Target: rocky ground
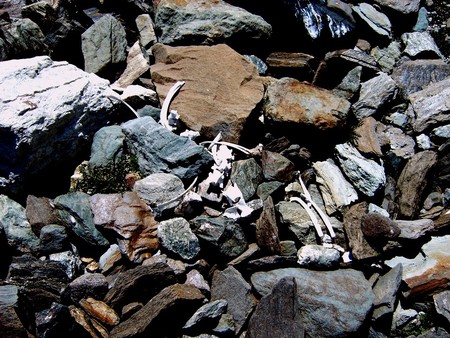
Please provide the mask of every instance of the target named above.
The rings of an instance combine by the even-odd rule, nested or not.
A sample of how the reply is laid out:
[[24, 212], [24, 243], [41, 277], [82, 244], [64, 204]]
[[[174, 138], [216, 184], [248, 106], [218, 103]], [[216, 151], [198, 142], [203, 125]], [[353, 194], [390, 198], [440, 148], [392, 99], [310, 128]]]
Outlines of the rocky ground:
[[78, 2], [69, 0], [23, 1], [0, 1], [0, 294], [0, 336], [5, 337], [450, 337], [450, 233], [450, 124], [449, 5], [444, 1], [330, 1], [320, 0], [246, 1], [111, 0]]

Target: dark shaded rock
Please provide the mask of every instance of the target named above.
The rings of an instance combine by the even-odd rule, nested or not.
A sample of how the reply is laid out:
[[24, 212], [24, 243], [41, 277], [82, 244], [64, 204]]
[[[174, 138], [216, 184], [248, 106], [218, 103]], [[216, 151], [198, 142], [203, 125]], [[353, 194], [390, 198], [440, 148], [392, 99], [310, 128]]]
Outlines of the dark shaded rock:
[[104, 299], [112, 308], [118, 311], [126, 304], [137, 301], [146, 302], [167, 286], [177, 282], [173, 269], [164, 263], [155, 263], [155, 264], [144, 266], [138, 266], [132, 269], [123, 272], [119, 274], [115, 283], [111, 289], [108, 292]]
[[105, 276], [99, 273], [86, 273], [73, 280], [65, 289], [63, 293], [63, 299], [67, 302], [71, 302], [77, 305], [80, 300], [85, 298], [92, 297], [96, 299], [103, 299], [108, 291], [109, 286]]
[[258, 186], [264, 179], [263, 175], [263, 171], [261, 167], [254, 158], [250, 158], [233, 162], [230, 177], [233, 183], [237, 185], [241, 191], [243, 195], [245, 201], [247, 201], [254, 196]]
[[51, 199], [44, 197], [37, 197], [32, 195], [28, 195], [26, 201], [26, 216], [35, 234], [39, 235], [41, 228], [47, 225], [53, 224], [57, 224], [59, 220], [52, 205]]
[[133, 337], [151, 334], [152, 337], [165, 337], [178, 334], [183, 325], [192, 315], [205, 299], [199, 290], [191, 286], [179, 284], [175, 284], [165, 288], [155, 296], [141, 309], [125, 321], [116, 326], [110, 333], [111, 337]]
[[212, 156], [203, 147], [188, 139], [177, 135], [173, 133], [154, 121], [151, 117], [141, 117], [122, 124], [123, 131], [127, 137], [126, 142], [136, 156], [138, 161], [139, 168], [143, 174], [151, 174], [159, 172], [169, 172], [183, 179], [188, 180], [200, 175], [209, 170], [212, 164], [213, 160]]
[[305, 329], [301, 320], [300, 305], [297, 296], [297, 286], [295, 278], [283, 278], [273, 288], [270, 294], [263, 297], [258, 304], [249, 321], [247, 332], [248, 337], [253, 338], [280, 337], [296, 337], [301, 338], [305, 336]]
[[263, 150], [262, 155], [262, 168], [265, 180], [274, 180], [284, 182], [289, 182], [293, 179], [294, 175], [295, 165], [288, 159], [279, 153]]
[[158, 237], [163, 248], [185, 260], [190, 260], [195, 258], [199, 254], [200, 250], [199, 240], [191, 230], [188, 221], [183, 218], [173, 218], [161, 222], [158, 226]]
[[70, 314], [69, 309], [67, 306], [57, 303], [52, 303], [51, 307], [40, 312], [36, 313], [36, 333], [38, 337], [46, 338], [62, 336], [66, 336], [72, 330], [73, 324], [73, 320]]
[[384, 48], [376, 47], [370, 52], [374, 57], [379, 65], [382, 71], [387, 73], [391, 73], [394, 67], [398, 61], [401, 55], [401, 44], [397, 41], [392, 41], [388, 46]]
[[376, 212], [370, 212], [370, 213], [363, 215], [361, 219], [361, 229], [366, 239], [371, 240], [386, 240], [393, 239], [399, 236], [401, 230], [394, 221], [387, 217]]
[[122, 154], [124, 141], [125, 137], [120, 126], [115, 125], [101, 128], [100, 130], [95, 133], [92, 144], [89, 162], [89, 168], [94, 170], [98, 167], [102, 167], [113, 166], [117, 164]]
[[298, 267], [297, 257], [293, 256], [289, 256], [273, 255], [271, 256], [266, 256], [248, 261], [249, 262], [245, 264], [245, 268], [247, 272], [251, 272], [264, 271], [270, 270], [278, 268]]
[[348, 72], [339, 84], [332, 90], [333, 94], [334, 94], [348, 100], [351, 100], [355, 94], [359, 91], [360, 87], [362, 70], [362, 66], [357, 66]]
[[39, 1], [23, 7], [22, 6], [21, 13], [22, 18], [28, 18], [38, 25], [41, 29], [44, 34], [45, 34], [49, 31], [53, 24], [57, 19], [57, 14], [55, 10], [49, 3], [43, 1]]
[[251, 286], [247, 283], [239, 272], [233, 267], [229, 266], [224, 271], [217, 271], [214, 273], [211, 285], [211, 300], [216, 300], [223, 299], [227, 301], [228, 305], [227, 313], [232, 314], [235, 324], [235, 333], [239, 335], [250, 314], [256, 305], [256, 300], [251, 292]]
[[264, 202], [263, 210], [259, 218], [256, 222], [256, 241], [258, 246], [270, 254], [279, 254], [281, 250], [280, 241], [278, 234], [277, 220], [275, 213], [275, 209], [272, 198], [269, 196]]
[[2, 337], [9, 338], [17, 338], [28, 337], [28, 334], [20, 319], [18, 315], [17, 310], [19, 310], [19, 300], [18, 287], [14, 285], [2, 285], [0, 288], [0, 330]]
[[67, 235], [66, 227], [54, 224], [50, 224], [43, 227], [40, 232], [41, 250], [43, 254], [48, 254], [65, 251], [69, 246], [68, 233]]
[[450, 291], [447, 290], [439, 293], [433, 296], [433, 298], [437, 313], [444, 317], [447, 323], [449, 323], [450, 321], [450, 305], [449, 307], [450, 301]]
[[387, 272], [387, 273], [380, 277], [374, 286], [373, 291], [375, 295], [374, 304], [373, 302], [374, 310], [372, 316], [372, 321], [384, 321], [389, 322], [390, 318], [388, 317], [394, 313], [397, 296], [402, 278], [403, 268], [401, 264], [398, 264]]
[[226, 300], [222, 300], [221, 299], [207, 303], [198, 309], [183, 327], [183, 331], [188, 332], [191, 334], [195, 334], [195, 332], [204, 332], [209, 328], [213, 328], [217, 325], [219, 320], [222, 315], [226, 312], [228, 304]]
[[256, 192], [257, 196], [262, 200], [264, 200], [269, 196], [271, 196], [273, 200], [277, 201], [280, 200], [284, 192], [284, 185], [282, 182], [276, 181], [269, 181], [267, 182], [263, 182], [259, 185], [258, 186]]
[[302, 53], [282, 52], [273, 52], [267, 56], [266, 61], [268, 68], [268, 74], [277, 78], [287, 77], [291, 77], [302, 80], [311, 81], [314, 73], [315, 63], [314, 56]]

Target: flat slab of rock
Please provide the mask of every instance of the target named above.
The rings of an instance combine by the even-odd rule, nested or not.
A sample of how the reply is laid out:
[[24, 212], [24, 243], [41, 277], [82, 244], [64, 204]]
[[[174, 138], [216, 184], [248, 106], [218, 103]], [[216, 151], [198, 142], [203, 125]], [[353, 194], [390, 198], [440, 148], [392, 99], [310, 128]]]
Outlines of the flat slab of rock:
[[181, 119], [189, 129], [200, 132], [204, 137], [212, 140], [221, 131], [224, 140], [238, 143], [244, 124], [252, 111], [261, 100], [264, 92], [263, 84], [255, 65], [229, 47], [223, 44], [208, 47], [204, 46], [170, 47], [157, 43], [152, 49], [155, 60], [155, 64], [151, 66], [152, 78], [159, 96], [162, 101], [175, 82], [185, 80], [185, 84], [171, 105], [171, 109], [177, 110]]

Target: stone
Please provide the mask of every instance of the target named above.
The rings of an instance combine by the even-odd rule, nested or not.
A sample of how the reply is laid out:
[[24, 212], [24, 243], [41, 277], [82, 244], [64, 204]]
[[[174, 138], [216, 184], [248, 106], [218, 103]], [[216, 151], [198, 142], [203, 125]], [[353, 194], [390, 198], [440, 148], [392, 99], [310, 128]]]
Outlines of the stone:
[[235, 334], [239, 334], [247, 321], [256, 304], [256, 300], [252, 294], [250, 284], [247, 283], [238, 270], [231, 266], [222, 271], [215, 271], [212, 279], [211, 288], [211, 301], [222, 299], [226, 300], [228, 304], [227, 313], [232, 314], [235, 324]]
[[184, 260], [192, 260], [199, 254], [200, 250], [199, 240], [191, 230], [188, 221], [183, 218], [180, 217], [162, 221], [158, 224], [158, 235], [162, 248], [180, 257]]
[[58, 303], [52, 303], [51, 307], [42, 311], [36, 313], [36, 335], [40, 337], [48, 337], [65, 335], [72, 330], [73, 320], [70, 314], [68, 306], [63, 305]]
[[209, 294], [210, 292], [210, 287], [208, 283], [198, 270], [194, 269], [193, 269], [186, 274], [186, 279], [185, 284], [194, 286], [195, 287], [200, 290], [204, 294]]
[[192, 334], [196, 332], [201, 332], [209, 327], [213, 327], [219, 322], [220, 316], [226, 312], [228, 304], [226, 300], [220, 299], [213, 301], [209, 302], [200, 307], [186, 323], [183, 328], [184, 331]]
[[314, 56], [302, 53], [284, 52], [272, 52], [267, 56], [266, 61], [268, 67], [268, 71], [270, 75], [277, 78], [281, 78], [287, 76], [295, 77], [297, 79], [309, 80], [312, 79], [313, 72], [314, 66]]
[[275, 285], [270, 293], [262, 298], [258, 304], [249, 321], [247, 332], [249, 338], [282, 337], [294, 337], [303, 338], [305, 335], [305, 330], [301, 318], [300, 310], [301, 306], [297, 297], [297, 287], [296, 278], [287, 278], [282, 279]]
[[0, 285], [0, 329], [2, 333], [2, 336], [9, 338], [22, 337], [27, 337], [27, 332], [20, 319], [16, 311], [19, 306], [19, 288], [14, 285]]
[[83, 335], [94, 337], [99, 336], [97, 335], [106, 336], [108, 332], [99, 324], [94, 326], [95, 321], [91, 320], [91, 319], [85, 311], [71, 304], [68, 308], [73, 321], [75, 327], [78, 334]]
[[398, 237], [401, 231], [401, 229], [397, 226], [396, 222], [392, 221], [390, 218], [378, 213], [370, 212], [362, 216], [361, 221], [361, 229], [366, 239], [371, 240], [387, 240], [394, 239]]
[[417, 19], [417, 20], [412, 30], [415, 32], [423, 32], [427, 30], [429, 26], [428, 23], [428, 12], [426, 8], [425, 7], [421, 7], [418, 12]]
[[285, 278], [293, 278], [296, 282], [296, 300], [299, 307], [299, 318], [302, 322], [307, 335], [313, 337], [330, 337], [347, 336], [357, 332], [362, 326], [370, 312], [375, 297], [370, 284], [366, 279], [361, 271], [350, 269], [344, 269], [329, 271], [316, 271], [299, 268], [286, 268], [262, 272], [257, 272], [251, 275], [251, 282], [256, 291], [264, 297], [270, 293], [278, 282]]
[[277, 221], [276, 217], [274, 204], [272, 199], [270, 196], [264, 201], [263, 210], [260, 215], [260, 216], [256, 222], [256, 241], [259, 247], [263, 250], [270, 254], [279, 254], [281, 250], [280, 241], [278, 233]]
[[412, 157], [415, 153], [415, 148], [416, 144], [413, 138], [405, 133], [404, 131], [399, 128], [389, 126], [384, 130], [383, 134], [388, 141], [390, 148], [391, 152], [397, 156], [404, 159], [408, 159]]
[[[25, 189], [24, 185], [45, 185], [45, 189], [60, 191], [62, 185], [56, 177], [61, 176], [62, 168], [72, 162], [87, 150], [89, 141], [98, 129], [106, 125], [111, 117], [116, 103], [107, 98], [112, 93], [107, 81], [96, 76], [88, 74], [66, 62], [55, 62], [46, 56], [40, 56], [36, 58], [5, 61], [0, 68], [0, 91], [5, 93], [0, 102], [0, 122], [1, 130], [0, 137], [5, 140], [0, 147], [0, 162], [2, 163], [0, 173], [0, 191], [14, 191], [22, 194]], [[53, 178], [39, 181], [30, 178], [49, 174]], [[51, 175], [56, 171], [57, 175]]]
[[380, 138], [377, 132], [377, 128], [378, 124], [376, 120], [371, 116], [362, 119], [360, 123], [355, 130], [355, 134], [357, 135], [357, 138], [355, 146], [361, 153], [366, 154], [374, 155], [380, 157], [383, 155], [381, 148]]
[[59, 262], [64, 266], [65, 271], [67, 275], [70, 280], [74, 279], [79, 273], [81, 269], [82, 262], [77, 254], [75, 254], [71, 251], [67, 251], [59, 252], [50, 254], [48, 258], [50, 261], [54, 261]]
[[[256, 106], [263, 98], [264, 88], [262, 80], [259, 76], [255, 65], [229, 47], [223, 44], [211, 46], [200, 46], [170, 47], [161, 44], [157, 44], [151, 48], [155, 59], [155, 64], [151, 66], [151, 74], [161, 101], [165, 99], [168, 92], [175, 82], [182, 80], [186, 83], [171, 104], [171, 108], [177, 110], [181, 120], [189, 129], [200, 132], [201, 136], [212, 141], [220, 131], [224, 140], [235, 143], [239, 143], [245, 123]], [[223, 61], [217, 64], [218, 59]]]
[[68, 235], [65, 227], [58, 225], [54, 224], [50, 224], [43, 227], [40, 232], [41, 249], [42, 253], [46, 254], [50, 254], [67, 250], [69, 244]]
[[211, 45], [219, 43], [226, 43], [231, 44], [239, 42], [244, 45], [266, 40], [271, 36], [272, 28], [262, 17], [253, 14], [241, 8], [233, 6], [221, 0], [215, 1], [206, 1], [195, 0], [187, 2], [182, 2], [174, 0], [162, 0], [158, 6], [155, 15], [155, 25], [161, 31], [160, 36], [160, 42], [170, 45]]
[[139, 32], [139, 42], [144, 48], [148, 48], [152, 45], [157, 42], [157, 37], [154, 28], [154, 22], [149, 14], [139, 14], [135, 20], [136, 26]]
[[109, 326], [114, 326], [120, 323], [120, 318], [116, 312], [105, 303], [101, 301], [95, 299], [89, 296], [88, 298], [80, 300], [79, 304], [80, 304], [83, 309], [91, 316], [96, 319], [100, 321], [100, 322]]
[[418, 133], [426, 131], [439, 125], [449, 123], [450, 119], [448, 112], [450, 108], [450, 76], [439, 82], [432, 83], [420, 91], [413, 93], [410, 97], [411, 105], [417, 117], [413, 124], [414, 130]]
[[[110, 337], [134, 337], [138, 335], [167, 336], [178, 336], [182, 327], [198, 308], [205, 299], [199, 290], [192, 286], [180, 284], [175, 284], [166, 287], [145, 304], [140, 310], [135, 313], [128, 319], [113, 328], [110, 333]], [[178, 315], [173, 316], [174, 312]]]
[[450, 76], [450, 65], [441, 60], [424, 60], [418, 59], [420, 60], [409, 60], [402, 63], [393, 69], [392, 77], [397, 84], [401, 89], [405, 97], [409, 98], [411, 94], [423, 90], [430, 84], [441, 81]]
[[401, 35], [401, 39], [405, 46], [404, 53], [414, 58], [419, 57], [424, 54], [433, 58], [444, 58], [430, 33], [425, 31], [426, 32], [414, 32], [404, 33]]
[[283, 192], [282, 191], [284, 187], [283, 183], [278, 181], [270, 181], [268, 182], [263, 182], [257, 187], [256, 194], [260, 199], [264, 201], [268, 196], [272, 196], [272, 199], [277, 200], [281, 199], [282, 194]]
[[54, 8], [48, 3], [44, 1], [39, 1], [23, 7], [22, 6], [21, 13], [22, 18], [28, 18], [38, 25], [41, 28], [42, 32], [47, 33], [51, 28], [53, 24], [57, 19], [57, 14]]
[[392, 267], [400, 263], [403, 265], [403, 275], [402, 279], [406, 284], [408, 288], [403, 294], [408, 299], [415, 299], [418, 297], [425, 297], [446, 289], [450, 279], [450, 272], [447, 264], [449, 257], [447, 248], [450, 242], [450, 235], [445, 235], [438, 237], [432, 236], [430, 240], [421, 247], [421, 251], [415, 258], [406, 258], [402, 256], [395, 257], [385, 262], [388, 266]]
[[431, 131], [431, 137], [435, 139], [450, 139], [450, 124], [448, 124], [443, 126], [435, 128]]
[[238, 186], [242, 193], [245, 201], [247, 201], [253, 197], [256, 191], [259, 184], [263, 182], [263, 170], [253, 157], [249, 159], [245, 159], [232, 162], [232, 165], [230, 177], [231, 181]]
[[373, 197], [377, 191], [385, 185], [386, 181], [384, 167], [372, 160], [367, 159], [361, 155], [355, 147], [349, 143], [339, 144], [335, 146], [336, 156], [342, 169], [346, 176], [356, 188], [367, 196]]
[[321, 161], [313, 163], [313, 166], [316, 176], [317, 183], [323, 198], [326, 210], [329, 215], [342, 210], [344, 206], [350, 205], [350, 204], [358, 199], [358, 196], [356, 191], [351, 184], [347, 181], [337, 165], [330, 161]]
[[393, 314], [395, 310], [395, 305], [397, 298], [397, 293], [400, 287], [400, 284], [402, 280], [402, 275], [403, 269], [401, 264], [398, 264], [391, 269], [377, 280], [376, 284], [374, 285], [373, 290], [375, 297], [373, 304], [374, 310], [372, 316], [372, 320], [374, 321], [385, 320], [383, 319], [389, 320], [388, 316]]
[[285, 201], [280, 201], [276, 206], [277, 213], [280, 222], [280, 226], [287, 227], [295, 236], [297, 240], [304, 245], [307, 244], [316, 244], [316, 234], [314, 229], [314, 225], [306, 212], [302, 206], [298, 203]]
[[383, 48], [376, 47], [372, 49], [371, 54], [375, 59], [379, 65], [382, 71], [387, 73], [391, 73], [394, 67], [400, 58], [401, 54], [401, 44], [397, 41], [392, 41], [387, 47]]
[[361, 81], [362, 70], [362, 66], [357, 66], [349, 71], [342, 80], [331, 92], [336, 95], [348, 100], [351, 100], [354, 96], [359, 90]]
[[295, 125], [301, 125], [309, 127], [315, 130], [325, 130], [337, 128], [343, 125], [347, 118], [350, 108], [350, 104], [347, 100], [335, 95], [330, 91], [307, 83], [301, 82], [295, 79], [285, 77], [270, 84], [267, 89], [263, 109], [266, 116], [270, 121]]
[[353, 11], [375, 32], [380, 35], [384, 37], [390, 37], [392, 32], [391, 22], [390, 22], [388, 17], [383, 13], [377, 10], [371, 5], [367, 3], [361, 3], [358, 5], [352, 7]]
[[157, 123], [150, 117], [141, 117], [122, 124], [122, 129], [126, 136], [126, 143], [136, 155], [140, 171], [146, 175], [162, 172], [171, 173], [184, 180], [192, 179], [210, 169], [213, 162], [212, 156], [207, 152], [205, 148], [186, 138], [177, 135], [166, 129]]
[[193, 229], [194, 234], [199, 238], [202, 249], [208, 250], [212, 255], [221, 260], [229, 260], [235, 258], [244, 252], [247, 248], [248, 244], [243, 231], [240, 225], [235, 220], [222, 217], [209, 218], [203, 217], [197, 217], [190, 222]]
[[71, 282], [64, 290], [62, 295], [63, 299], [72, 303], [77, 304], [83, 299], [90, 297], [97, 299], [103, 299], [107, 293], [109, 287], [108, 282], [103, 274], [99, 273], [87, 273], [78, 277]]
[[91, 170], [97, 168], [113, 166], [118, 162], [122, 154], [125, 137], [120, 126], [114, 125], [101, 128], [100, 130], [95, 133], [91, 149], [91, 153], [88, 165]]
[[150, 104], [155, 106], [159, 106], [158, 95], [153, 89], [145, 87], [141, 85], [131, 84], [124, 88], [122, 94], [120, 95], [120, 99], [129, 104], [129, 105], [138, 109]]
[[106, 275], [122, 260], [122, 255], [119, 246], [116, 244], [112, 244], [105, 253], [104, 253], [100, 256], [98, 264], [101, 272]]
[[120, 22], [110, 14], [105, 14], [82, 34], [82, 44], [81, 46], [84, 58], [85, 71], [91, 73], [104, 73], [108, 67], [116, 67], [126, 60], [126, 49], [127, 47], [126, 32], [124, 28]]
[[26, 201], [26, 216], [35, 234], [39, 235], [39, 233], [44, 226], [51, 224], [57, 224], [59, 220], [56, 215], [54, 208], [53, 208], [51, 199], [44, 197], [37, 197], [33, 195], [28, 195]]
[[419, 338], [448, 338], [450, 337], [450, 333], [445, 329], [441, 327], [434, 327], [428, 330], [427, 330], [418, 336], [416, 337]]
[[398, 193], [397, 198], [399, 209], [399, 215], [407, 219], [415, 218], [419, 210], [421, 201], [423, 197], [422, 194], [427, 184], [427, 177], [430, 171], [437, 162], [437, 153], [427, 150], [415, 154], [407, 163], [400, 174], [397, 185]]
[[294, 163], [279, 153], [263, 150], [262, 155], [262, 171], [265, 179], [271, 181], [269, 180], [274, 180], [284, 182], [289, 182], [293, 179], [295, 167]]
[[245, 266], [245, 271], [248, 273], [253, 273], [259, 271], [265, 271], [280, 268], [294, 267], [298, 267], [298, 263], [295, 256], [289, 256], [273, 255], [271, 256], [266, 256], [250, 260]]
[[115, 310], [118, 311], [125, 305], [137, 301], [144, 303], [147, 303], [150, 299], [156, 295], [164, 288], [177, 282], [177, 279], [173, 270], [165, 263], [154, 263], [150, 265], [140, 265], [128, 270], [123, 271], [118, 275], [115, 283], [108, 291], [103, 300]]
[[321, 245], [305, 245], [300, 248], [297, 253], [298, 261], [299, 266], [302, 267], [312, 269], [327, 269], [334, 268], [338, 266], [340, 261], [341, 255], [339, 251], [333, 248], [326, 247]]
[[433, 220], [429, 219], [405, 220], [401, 220], [397, 219], [395, 222], [400, 230], [400, 233], [398, 237], [400, 239], [415, 240], [420, 238], [426, 235], [435, 230], [435, 226]]
[[251, 62], [257, 67], [258, 73], [260, 75], [265, 75], [267, 71], [268, 67], [266, 63], [257, 56], [255, 55], [246, 55], [245, 53], [244, 58], [245, 58]]
[[360, 120], [364, 118], [375, 114], [380, 111], [381, 108], [393, 100], [397, 90], [397, 86], [394, 80], [390, 76], [385, 73], [380, 73], [379, 75], [368, 80], [362, 83], [358, 101], [353, 104], [352, 108], [355, 113], [356, 117]]
[[5, 195], [0, 195], [0, 232], [3, 233], [6, 238], [6, 242], [12, 252], [16, 254], [22, 254], [26, 253], [39, 254], [41, 247], [41, 243], [38, 237], [33, 232], [31, 226], [26, 217], [26, 211], [21, 205]]
[[398, 1], [394, 0], [375, 0], [376, 3], [381, 6], [389, 8], [401, 13], [402, 14], [410, 14], [418, 12], [420, 4], [420, 0], [402, 0]]
[[446, 291], [441, 292], [433, 296], [433, 299], [437, 313], [444, 317], [447, 323], [450, 322], [450, 306], [449, 308], [450, 300], [450, 291], [446, 290]]

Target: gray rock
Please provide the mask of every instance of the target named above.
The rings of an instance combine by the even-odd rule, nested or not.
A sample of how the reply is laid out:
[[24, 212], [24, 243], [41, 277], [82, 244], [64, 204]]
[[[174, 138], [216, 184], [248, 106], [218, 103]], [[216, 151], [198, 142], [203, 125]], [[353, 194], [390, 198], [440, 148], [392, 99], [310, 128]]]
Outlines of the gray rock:
[[105, 253], [103, 253], [100, 257], [98, 262], [100, 270], [104, 275], [108, 274], [122, 258], [121, 252], [119, 246], [116, 244], [112, 244]]
[[303, 325], [307, 334], [312, 337], [345, 337], [357, 332], [362, 326], [371, 310], [374, 298], [370, 283], [366, 280], [362, 272], [351, 269], [328, 271], [315, 271], [298, 268], [287, 268], [263, 272], [256, 272], [251, 277], [251, 282], [256, 291], [263, 296], [268, 295], [277, 283], [282, 279], [286, 277], [294, 278], [297, 286], [296, 291], [297, 300], [300, 308], [299, 313], [299, 319], [303, 321]]
[[210, 287], [208, 283], [198, 270], [194, 269], [193, 269], [186, 274], [186, 279], [185, 284], [194, 286], [195, 287], [200, 290], [204, 294], [210, 294]]
[[392, 314], [395, 310], [395, 305], [397, 298], [397, 293], [399, 289], [402, 279], [402, 275], [403, 269], [401, 264], [398, 264], [387, 272], [387, 273], [380, 277], [374, 286], [373, 291], [375, 295], [375, 298], [373, 303], [374, 309], [372, 316], [372, 320], [377, 321], [382, 320]]
[[403, 130], [390, 126], [385, 129], [383, 133], [388, 141], [391, 150], [395, 155], [404, 159], [408, 159], [412, 157], [415, 153], [415, 146], [416, 144], [413, 138], [405, 133]]
[[139, 14], [135, 20], [136, 26], [139, 32], [139, 40], [141, 44], [144, 48], [147, 48], [154, 44], [157, 40], [156, 34], [154, 30], [154, 24], [152, 19], [149, 14]]
[[205, 242], [205, 249], [209, 249], [213, 255], [218, 255], [218, 258], [228, 260], [235, 258], [244, 252], [247, 248], [247, 243], [244, 232], [239, 224], [235, 220], [222, 217], [210, 218], [197, 217], [191, 221], [195, 235], [201, 240]]
[[31, 226], [27, 220], [25, 210], [22, 206], [5, 195], [0, 195], [0, 232], [4, 233], [8, 245], [13, 252], [22, 254], [25, 253], [29, 253], [38, 254], [41, 248], [41, 244], [39, 239], [33, 232]]
[[430, 55], [434, 57], [443, 58], [443, 56], [430, 33], [428, 32], [412, 32], [408, 33], [401, 34], [401, 39], [405, 46], [404, 53], [405, 53], [412, 57], [418, 57], [423, 54]]
[[331, 91], [336, 95], [345, 98], [343, 99], [351, 100], [358, 91], [360, 87], [362, 70], [362, 66], [358, 66], [349, 71], [342, 80], [340, 84]]
[[394, 80], [388, 75], [384, 73], [380, 73], [379, 75], [369, 80], [362, 83], [359, 98], [359, 100], [352, 105], [352, 107], [358, 119], [362, 119], [377, 113], [380, 109], [394, 98], [397, 90], [397, 86]]
[[95, 133], [93, 140], [89, 162], [89, 168], [106, 167], [116, 164], [122, 154], [125, 137], [120, 126], [115, 125], [101, 128], [100, 130]]
[[120, 22], [110, 14], [106, 14], [97, 21], [82, 34], [82, 50], [84, 58], [85, 68], [85, 72], [98, 73], [105, 71], [109, 67], [118, 65], [126, 60], [126, 48], [127, 46], [126, 33], [124, 28]]
[[434, 327], [430, 329], [429, 329], [417, 336], [417, 338], [450, 338], [450, 333], [445, 329], [441, 327]]
[[450, 139], [450, 124], [449, 124], [435, 128], [431, 131], [431, 137], [438, 139]]
[[300, 306], [297, 296], [297, 287], [295, 278], [283, 278], [273, 288], [272, 292], [261, 299], [249, 321], [247, 332], [248, 338], [284, 337], [292, 337], [303, 338], [305, 335], [305, 330], [301, 318]]
[[304, 209], [300, 204], [295, 202], [281, 201], [276, 206], [278, 214], [280, 225], [288, 228], [296, 237], [303, 245], [316, 243], [316, 234], [313, 223], [307, 213]]
[[198, 0], [181, 3], [174, 0], [165, 0], [160, 3], [155, 14], [155, 25], [161, 31], [160, 38], [160, 42], [171, 45], [208, 44], [215, 44], [219, 42], [227, 41], [231, 42], [238, 37], [243, 40], [241, 42], [253, 43], [258, 40], [263, 41], [269, 38], [272, 32], [272, 27], [262, 17], [252, 14], [241, 8], [230, 5], [225, 2], [220, 0], [213, 3], [205, 3]]
[[233, 317], [231, 314], [225, 313], [220, 318], [219, 322], [216, 327], [214, 327], [211, 331], [219, 336], [233, 336], [235, 333], [235, 326], [234, 322]]
[[255, 228], [256, 241], [259, 247], [267, 252], [271, 254], [279, 254], [281, 250], [279, 237], [275, 209], [272, 198], [269, 196], [264, 202], [262, 211], [259, 218], [256, 222], [256, 230]]
[[193, 333], [197, 331], [205, 330], [205, 328], [212, 326], [218, 322], [221, 315], [227, 311], [228, 303], [225, 299], [219, 299], [218, 300], [212, 301], [200, 307], [186, 323], [183, 328], [187, 332]]
[[371, 51], [371, 54], [375, 59], [379, 65], [382, 71], [387, 73], [391, 73], [395, 65], [399, 59], [401, 54], [401, 44], [397, 41], [392, 41], [386, 48], [382, 48], [376, 47]]
[[283, 256], [295, 256], [297, 253], [297, 248], [295, 242], [296, 241], [290, 240], [282, 240], [284, 241], [280, 241], [280, 255]]
[[273, 199], [277, 199], [277, 197], [281, 196], [284, 185], [282, 182], [276, 181], [270, 181], [268, 182], [263, 182], [259, 185], [258, 186], [256, 192], [257, 195], [261, 200], [265, 200], [268, 196], [272, 196]]
[[[33, 58], [6, 61], [0, 65], [0, 92], [5, 93], [0, 101], [0, 136], [3, 140], [0, 153], [1, 170], [0, 189], [24, 191], [23, 181], [27, 181], [27, 177], [42, 174], [50, 175], [48, 169], [58, 166], [58, 172], [86, 150], [88, 142], [99, 129], [107, 124], [116, 103], [106, 97], [112, 93], [108, 86], [108, 81], [86, 73], [66, 62], [53, 62], [47, 55]], [[41, 183], [47, 189], [61, 190], [58, 180], [52, 181], [46, 180]]]
[[399, 239], [412, 239], [410, 240], [418, 239], [426, 235], [434, 230], [435, 226], [433, 220], [429, 219], [418, 219], [416, 220], [396, 220], [397, 225], [400, 230]]
[[235, 333], [239, 334], [251, 313], [256, 305], [256, 300], [252, 294], [250, 284], [248, 284], [239, 272], [233, 267], [229, 266], [224, 271], [216, 271], [213, 276], [211, 287], [211, 300], [216, 300], [223, 299], [227, 301], [228, 305], [227, 313], [232, 314], [235, 324]]
[[19, 308], [19, 288], [14, 285], [0, 285], [0, 328], [3, 337], [13, 338], [14, 337], [27, 337], [27, 332], [19, 318], [19, 317], [15, 309]]
[[265, 75], [267, 71], [268, 67], [266, 63], [258, 57], [255, 55], [243, 55], [246, 59], [253, 63], [257, 68], [259, 75]]
[[82, 262], [80, 258], [75, 254], [70, 251], [64, 251], [62, 252], [53, 253], [49, 255], [49, 260], [59, 262], [64, 266], [66, 274], [70, 280], [74, 279], [76, 275], [80, 272]]
[[412, 30], [415, 32], [423, 32], [427, 30], [429, 26], [428, 21], [428, 12], [425, 7], [421, 7], [418, 12], [417, 20]]
[[385, 185], [386, 179], [383, 166], [372, 160], [367, 159], [361, 155], [357, 149], [349, 143], [339, 144], [335, 146], [337, 153], [336, 155], [342, 169], [346, 176], [357, 189], [369, 197], [373, 197], [378, 190]]
[[331, 161], [324, 161], [320, 162], [316, 162], [312, 165], [316, 174], [316, 180], [322, 195], [327, 213], [330, 215], [338, 211], [341, 211], [343, 207], [349, 205], [358, 199], [357, 191], [353, 187], [346, 179], [338, 167]]
[[200, 251], [199, 240], [190, 229], [188, 221], [183, 218], [175, 218], [167, 220], [161, 221], [158, 227], [158, 237], [163, 248], [179, 256], [184, 260], [190, 260], [195, 258]]
[[140, 170], [147, 175], [159, 172], [169, 172], [183, 179], [191, 179], [201, 174], [206, 170], [209, 170], [213, 162], [212, 156], [202, 147], [187, 138], [181, 137], [173, 133], [157, 123], [150, 117], [141, 117], [122, 124], [123, 131], [127, 137], [126, 144], [130, 147], [137, 157]]
[[443, 316], [447, 322], [448, 324], [450, 321], [450, 291], [447, 290], [439, 293], [433, 296], [433, 298], [437, 313]]
[[257, 187], [264, 179], [263, 175], [263, 171], [261, 167], [253, 157], [249, 159], [240, 160], [232, 162], [232, 167], [230, 177], [233, 183], [237, 185], [241, 191], [243, 195], [245, 202], [252, 198], [256, 191]]
[[75, 279], [67, 286], [63, 292], [63, 298], [72, 302], [76, 304], [81, 300], [85, 298], [91, 297], [95, 299], [103, 299], [108, 291], [108, 283], [104, 275], [99, 273], [87, 273], [80, 276]]
[[21, 10], [21, 14], [23, 18], [28, 18], [38, 25], [44, 33], [48, 33], [54, 23], [58, 18], [57, 13], [53, 7], [48, 3], [44, 1], [39, 1], [26, 6], [23, 6]]
[[294, 175], [295, 165], [289, 159], [278, 153], [265, 150], [263, 150], [262, 155], [262, 170], [265, 180], [274, 180], [284, 182], [289, 182], [293, 179]]
[[409, 14], [418, 12], [420, 3], [420, 0], [375, 0], [375, 2], [381, 6], [389, 8], [399, 12], [403, 14]]
[[313, 269], [329, 269], [338, 266], [340, 259], [341, 255], [339, 251], [333, 248], [329, 248], [321, 245], [305, 245], [299, 249], [297, 253], [299, 266], [301, 267]]
[[367, 3], [360, 3], [359, 5], [353, 6], [353, 10], [362, 20], [366, 22], [371, 29], [378, 34], [382, 36], [389, 37], [391, 36], [391, 24], [388, 17], [383, 13], [378, 11], [371, 5]]
[[[159, 102], [157, 93], [152, 89], [141, 85], [131, 84], [124, 88], [120, 98], [131, 106], [133, 107], [140, 108], [150, 104], [155, 106], [159, 106]], [[131, 74], [127, 75], [124, 79], [125, 82], [130, 80], [126, 78], [130, 76], [132, 77], [136, 75]], [[114, 83], [112, 86], [120, 85], [120, 83]]]

